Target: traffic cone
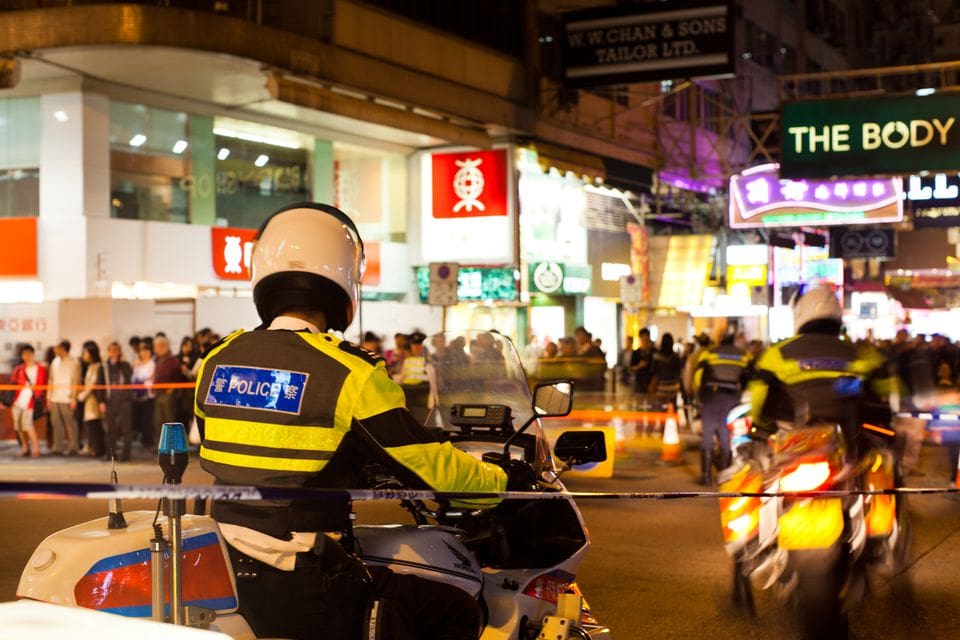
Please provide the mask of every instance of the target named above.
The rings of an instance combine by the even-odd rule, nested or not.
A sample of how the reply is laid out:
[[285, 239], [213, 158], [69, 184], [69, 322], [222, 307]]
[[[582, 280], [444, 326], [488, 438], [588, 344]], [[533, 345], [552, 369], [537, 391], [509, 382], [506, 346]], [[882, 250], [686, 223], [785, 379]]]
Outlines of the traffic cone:
[[667, 463], [681, 463], [682, 455], [677, 419], [672, 406], [665, 421], [662, 442], [661, 461]]
[[626, 437], [623, 420], [620, 416], [616, 416], [611, 420], [610, 425], [615, 429], [616, 454], [622, 454], [626, 453]]
[[958, 458], [956, 476], [955, 475], [954, 486], [956, 488], [960, 488], [960, 451], [958, 451]]

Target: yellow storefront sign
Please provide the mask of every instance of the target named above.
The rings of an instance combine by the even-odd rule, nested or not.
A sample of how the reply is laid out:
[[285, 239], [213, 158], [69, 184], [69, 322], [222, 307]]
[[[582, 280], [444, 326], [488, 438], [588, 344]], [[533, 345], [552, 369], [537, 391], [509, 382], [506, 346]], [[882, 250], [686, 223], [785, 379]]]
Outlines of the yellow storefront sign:
[[733, 285], [762, 286], [767, 284], [767, 265], [751, 265], [728, 265], [727, 270], [727, 283], [728, 287]]

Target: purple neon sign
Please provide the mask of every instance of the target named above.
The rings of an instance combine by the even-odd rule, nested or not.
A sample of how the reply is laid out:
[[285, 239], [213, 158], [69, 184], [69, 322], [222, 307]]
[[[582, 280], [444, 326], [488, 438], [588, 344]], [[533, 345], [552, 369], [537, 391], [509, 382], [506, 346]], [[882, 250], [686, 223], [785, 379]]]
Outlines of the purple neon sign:
[[903, 217], [902, 191], [902, 178], [829, 180], [780, 179], [778, 163], [772, 163], [751, 168], [730, 178], [730, 226], [735, 228], [752, 227], [794, 227], [816, 225], [860, 224], [901, 221]]

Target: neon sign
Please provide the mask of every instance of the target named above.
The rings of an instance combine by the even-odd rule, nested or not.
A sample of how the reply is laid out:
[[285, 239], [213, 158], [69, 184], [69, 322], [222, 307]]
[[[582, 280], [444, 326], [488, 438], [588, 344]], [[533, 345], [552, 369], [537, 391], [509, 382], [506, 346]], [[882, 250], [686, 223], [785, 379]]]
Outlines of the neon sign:
[[901, 178], [834, 180], [809, 180], [781, 179], [777, 162], [751, 168], [730, 178], [730, 226], [734, 228], [765, 227], [795, 227], [812, 225], [860, 224], [901, 221], [903, 217], [903, 188]]

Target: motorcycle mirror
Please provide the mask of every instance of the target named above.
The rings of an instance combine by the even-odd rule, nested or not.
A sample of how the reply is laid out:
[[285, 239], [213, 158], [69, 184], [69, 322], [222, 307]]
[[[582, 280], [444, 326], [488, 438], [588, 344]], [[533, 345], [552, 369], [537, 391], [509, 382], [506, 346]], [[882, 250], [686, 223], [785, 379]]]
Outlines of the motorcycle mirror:
[[504, 445], [503, 454], [503, 460], [510, 460], [510, 446], [538, 417], [561, 417], [569, 414], [573, 406], [573, 381], [568, 379], [550, 382], [539, 383], [534, 387], [532, 405], [534, 414], [520, 426], [507, 440]]
[[600, 431], [592, 430], [590, 431], [566, 431], [559, 436], [554, 447], [554, 455], [568, 466], [574, 466], [607, 460], [607, 455], [604, 434]]
[[533, 396], [533, 410], [540, 417], [560, 417], [568, 415], [573, 407], [573, 384], [571, 380], [562, 380], [546, 383], [540, 383], [535, 386]]

